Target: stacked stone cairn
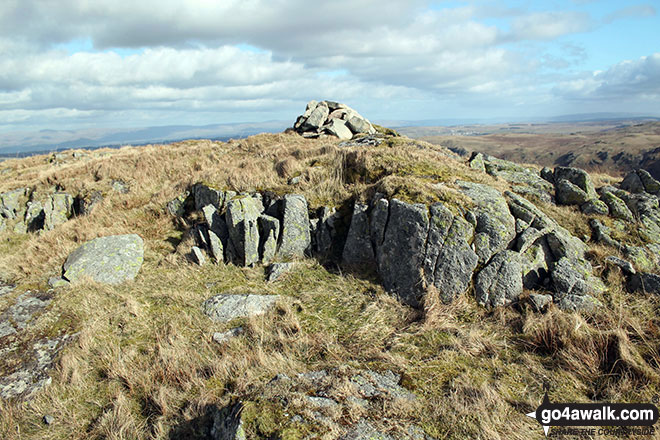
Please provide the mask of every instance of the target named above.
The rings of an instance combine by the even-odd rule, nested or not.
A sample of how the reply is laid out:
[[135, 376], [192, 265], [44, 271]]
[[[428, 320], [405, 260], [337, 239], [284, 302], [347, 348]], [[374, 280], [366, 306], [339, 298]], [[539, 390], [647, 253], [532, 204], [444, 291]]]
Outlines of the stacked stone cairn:
[[352, 139], [355, 135], [362, 134], [371, 135], [377, 132], [372, 124], [365, 118], [361, 116], [358, 112], [344, 104], [332, 101], [324, 101], [318, 102], [313, 100], [308, 103], [304, 114], [298, 117], [293, 127], [296, 132], [307, 138], [316, 138], [328, 136], [335, 136], [343, 140]]

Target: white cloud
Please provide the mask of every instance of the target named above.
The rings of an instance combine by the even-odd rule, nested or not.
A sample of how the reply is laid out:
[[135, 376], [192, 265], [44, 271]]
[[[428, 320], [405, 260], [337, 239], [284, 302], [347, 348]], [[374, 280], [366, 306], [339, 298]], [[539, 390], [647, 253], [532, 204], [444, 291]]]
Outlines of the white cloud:
[[555, 89], [555, 93], [567, 99], [577, 100], [610, 101], [652, 100], [656, 102], [660, 97], [660, 52], [651, 55], [642, 57], [637, 60], [627, 60], [614, 65], [603, 71], [597, 71], [590, 73], [586, 73], [577, 78], [559, 83]]

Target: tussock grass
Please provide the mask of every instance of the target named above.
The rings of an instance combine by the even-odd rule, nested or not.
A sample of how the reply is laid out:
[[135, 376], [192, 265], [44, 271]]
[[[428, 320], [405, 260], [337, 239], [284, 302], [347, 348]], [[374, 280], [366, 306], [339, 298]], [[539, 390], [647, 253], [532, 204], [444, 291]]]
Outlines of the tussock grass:
[[[54, 186], [74, 194], [101, 190], [105, 200], [88, 216], [75, 218], [52, 231], [22, 236], [0, 232], [0, 264], [5, 277], [20, 284], [15, 294], [0, 299], [1, 309], [26, 288], [45, 288], [47, 277], [57, 274], [67, 254], [84, 241], [103, 235], [137, 232], [146, 240], [145, 262], [136, 280], [116, 287], [88, 284], [56, 290], [54, 301], [33, 327], [34, 336], [77, 333], [76, 340], [63, 351], [52, 374], [53, 384], [27, 403], [0, 402], [0, 439], [150, 439], [197, 438], [211, 405], [225, 405], [238, 398], [246, 402], [247, 433], [257, 438], [337, 437], [333, 426], [298, 426], [281, 431], [285, 418], [310, 411], [303, 402], [293, 399], [286, 408], [264, 397], [264, 384], [280, 372], [288, 375], [326, 368], [348, 373], [357, 369], [394, 370], [418, 397], [416, 405], [382, 404], [383, 424], [393, 429], [397, 423], [414, 422], [438, 439], [526, 439], [543, 437], [539, 425], [524, 415], [540, 404], [544, 382], [550, 382], [552, 401], [648, 401], [660, 391], [660, 324], [657, 315], [660, 299], [625, 292], [620, 272], [601, 263], [612, 250], [594, 246], [591, 257], [598, 274], [605, 278], [610, 289], [599, 298], [606, 306], [603, 312], [582, 316], [551, 309], [545, 314], [535, 314], [525, 306], [489, 312], [479, 307], [469, 293], [448, 306], [441, 303], [432, 288], [426, 297], [424, 314], [410, 310], [385, 293], [374, 275], [340, 273], [307, 259], [276, 283], [265, 283], [263, 268], [238, 268], [231, 265], [192, 266], [182, 254], [188, 240], [179, 225], [163, 211], [166, 203], [198, 181], [237, 191], [295, 192], [305, 194], [312, 207], [344, 205], [349, 198], [367, 200], [376, 190], [411, 202], [443, 201], [454, 207], [468, 203], [452, 184], [458, 178], [508, 188], [504, 182], [471, 169], [439, 147], [395, 137], [377, 148], [341, 148], [333, 140], [305, 140], [294, 134], [256, 136], [226, 143], [195, 141], [89, 153], [87, 157], [51, 165], [45, 155], [4, 162], [9, 178], [0, 182], [0, 192], [22, 186], [47, 193]], [[221, 292], [283, 295], [276, 309], [266, 315], [225, 324], [212, 323], [200, 312], [201, 301]], [[585, 232], [586, 218], [576, 210], [543, 206], [545, 211], [578, 236]], [[245, 331], [222, 347], [214, 342], [211, 334], [240, 325]], [[328, 389], [331, 397], [343, 398], [356, 394], [353, 386], [342, 377]], [[357, 406], [349, 414], [324, 414], [339, 425], [357, 422], [362, 414]], [[131, 192], [122, 195], [109, 189], [112, 180], [125, 181]], [[55, 423], [48, 428], [40, 421], [44, 414], [54, 415]], [[287, 185], [290, 177], [300, 177], [299, 185]]]

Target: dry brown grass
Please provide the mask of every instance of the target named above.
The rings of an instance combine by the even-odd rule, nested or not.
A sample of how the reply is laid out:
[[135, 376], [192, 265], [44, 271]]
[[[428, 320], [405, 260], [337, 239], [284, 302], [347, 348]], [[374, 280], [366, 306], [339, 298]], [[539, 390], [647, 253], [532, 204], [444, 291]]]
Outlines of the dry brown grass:
[[[67, 254], [83, 241], [102, 235], [137, 232], [146, 240], [145, 262], [136, 281], [113, 287], [89, 284], [57, 291], [52, 307], [35, 323], [34, 333], [47, 333], [52, 326], [79, 335], [62, 354], [53, 373], [53, 384], [26, 405], [0, 402], [0, 438], [15, 439], [167, 439], [176, 431], [192, 437], [193, 421], [204, 419], [210, 405], [224, 405], [236, 398], [244, 399], [257, 414], [280, 414], [281, 407], [259, 407], [264, 384], [278, 373], [290, 374], [319, 369], [390, 369], [403, 375], [403, 384], [419, 396], [414, 408], [392, 403], [382, 406], [385, 428], [412, 421], [438, 439], [525, 439], [542, 437], [540, 426], [523, 415], [539, 405], [544, 381], [550, 381], [552, 400], [646, 401], [660, 392], [660, 320], [656, 317], [660, 300], [624, 292], [620, 274], [599, 264], [609, 250], [596, 247], [592, 254], [597, 272], [605, 277], [611, 289], [601, 297], [606, 311], [583, 317], [552, 310], [537, 315], [524, 307], [485, 312], [468, 293], [450, 305], [441, 305], [432, 289], [427, 296], [424, 316], [409, 309], [385, 293], [376, 278], [332, 273], [314, 261], [306, 261], [278, 283], [265, 284], [262, 268], [239, 268], [229, 265], [197, 267], [187, 263], [176, 247], [185, 236], [164, 210], [165, 203], [199, 181], [238, 191], [268, 190], [304, 193], [313, 207], [342, 204], [351, 198], [368, 198], [375, 190], [412, 201], [441, 201], [462, 206], [468, 202], [452, 186], [456, 178], [491, 184], [505, 190], [507, 183], [470, 169], [437, 147], [400, 138], [375, 148], [340, 148], [331, 140], [306, 140], [290, 134], [256, 136], [226, 143], [195, 141], [117, 150], [53, 166], [42, 156], [5, 162], [10, 178], [0, 182], [0, 192], [24, 185], [47, 193], [54, 184], [71, 193], [100, 190], [106, 198], [89, 216], [75, 218], [52, 231], [22, 237], [7, 232], [0, 234], [0, 265], [21, 288], [44, 287], [48, 277], [57, 273]], [[201, 312], [198, 305], [211, 295], [226, 291], [280, 294], [284, 298], [273, 313], [228, 325], [211, 323]], [[575, 233], [584, 233], [585, 216], [568, 208], [546, 210]], [[211, 334], [241, 324], [246, 332], [222, 347], [212, 341]], [[331, 395], [341, 399], [356, 393], [348, 381], [340, 379], [330, 387]], [[360, 409], [350, 414], [327, 413], [331, 420], [346, 423], [358, 421]], [[132, 190], [124, 195], [109, 189], [112, 179], [125, 181]], [[334, 438], [333, 427], [316, 426], [316, 435]], [[45, 413], [55, 416], [55, 425], [46, 428], [40, 420]], [[289, 408], [305, 413], [305, 403], [293, 401]], [[293, 175], [302, 177], [298, 186], [286, 184]], [[0, 299], [3, 308], [16, 294]]]

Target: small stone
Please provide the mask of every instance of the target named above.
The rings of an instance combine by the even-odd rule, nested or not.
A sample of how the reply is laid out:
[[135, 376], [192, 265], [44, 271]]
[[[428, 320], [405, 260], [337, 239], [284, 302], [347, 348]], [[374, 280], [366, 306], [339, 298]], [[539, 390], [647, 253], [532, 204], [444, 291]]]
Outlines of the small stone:
[[529, 301], [532, 307], [536, 312], [540, 312], [544, 310], [551, 302], [552, 304], [553, 299], [552, 295], [548, 294], [529, 294]]
[[203, 266], [206, 262], [206, 258], [200, 248], [194, 245], [191, 249], [191, 257], [192, 261], [200, 266]]
[[277, 263], [271, 264], [268, 268], [267, 281], [272, 282], [278, 280], [281, 276], [290, 271], [295, 267], [295, 263], [289, 262], [287, 263]]
[[69, 285], [70, 283], [66, 280], [61, 277], [50, 277], [48, 281], [48, 285], [52, 288], [65, 287]]
[[610, 264], [618, 267], [626, 274], [631, 275], [635, 275], [636, 271], [632, 264], [630, 262], [615, 256], [609, 256], [604, 260]]
[[215, 342], [222, 345], [228, 342], [232, 339], [238, 336], [244, 332], [243, 327], [237, 327], [229, 330], [225, 332], [215, 332], [212, 337]]
[[43, 423], [47, 425], [52, 425], [54, 421], [54, 417], [51, 415], [44, 415], [43, 418]]
[[212, 320], [216, 322], [228, 322], [236, 318], [243, 318], [263, 314], [268, 310], [273, 307], [279, 298], [279, 295], [234, 294], [220, 294], [206, 300], [202, 305], [202, 311]]

